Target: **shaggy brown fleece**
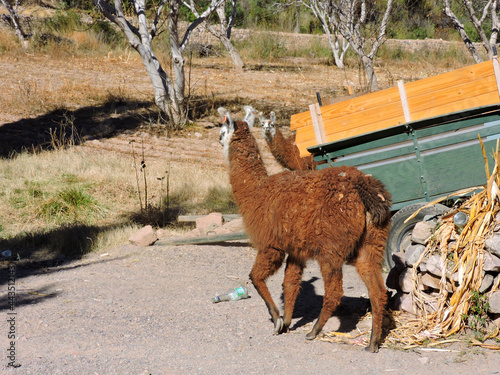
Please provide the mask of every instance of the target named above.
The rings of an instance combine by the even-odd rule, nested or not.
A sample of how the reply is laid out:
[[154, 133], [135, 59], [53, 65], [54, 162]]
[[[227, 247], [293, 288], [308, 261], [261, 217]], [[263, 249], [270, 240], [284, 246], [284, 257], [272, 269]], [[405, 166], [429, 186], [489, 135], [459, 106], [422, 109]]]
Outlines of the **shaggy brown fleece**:
[[[256, 289], [266, 303], [275, 325], [275, 333], [286, 332], [290, 326], [295, 302], [299, 291], [303, 270], [308, 259], [316, 259], [320, 266], [325, 286], [325, 292], [322, 311], [312, 330], [306, 337], [310, 339], [315, 338], [340, 302], [342, 294], [342, 266], [345, 261], [353, 264], [368, 288], [372, 308], [373, 320], [372, 335], [367, 350], [377, 352], [381, 336], [383, 312], [386, 301], [386, 292], [381, 271], [384, 250], [389, 230], [390, 196], [381, 183], [372, 177], [365, 175], [354, 167], [329, 168], [311, 171], [287, 171], [269, 176], [262, 162], [255, 139], [245, 123], [237, 122], [229, 146], [230, 180], [236, 202], [243, 217], [247, 232], [258, 253], [250, 277]], [[283, 262], [288, 253], [284, 284], [285, 311], [282, 319], [266, 285], [266, 279], [277, 271]]]

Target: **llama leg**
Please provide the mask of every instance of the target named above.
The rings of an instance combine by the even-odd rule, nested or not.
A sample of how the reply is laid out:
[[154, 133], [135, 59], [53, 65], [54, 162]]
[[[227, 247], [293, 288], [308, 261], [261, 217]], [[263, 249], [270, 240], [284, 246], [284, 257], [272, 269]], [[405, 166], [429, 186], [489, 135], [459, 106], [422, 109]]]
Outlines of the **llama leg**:
[[286, 332], [290, 326], [293, 315], [294, 308], [296, 300], [300, 290], [300, 285], [304, 268], [304, 264], [289, 256], [287, 259], [287, 263], [286, 267], [284, 280], [283, 285], [284, 296], [285, 306], [283, 320], [284, 318], [284, 324], [283, 331]]
[[320, 332], [334, 311], [340, 303], [341, 298], [343, 294], [342, 281], [342, 269], [340, 264], [338, 267], [332, 267], [332, 265], [328, 263], [322, 262], [320, 265], [324, 283], [325, 290], [323, 300], [323, 306], [319, 316], [311, 331], [306, 335], [306, 339], [311, 340], [315, 338]]
[[384, 311], [387, 300], [386, 290], [382, 275], [382, 256], [383, 246], [377, 246], [365, 242], [360, 250], [359, 256], [354, 264], [361, 278], [367, 287], [369, 294], [372, 311], [372, 329], [369, 346], [364, 349], [370, 352], [378, 352], [380, 342], [382, 333], [382, 328]]
[[255, 288], [264, 301], [272, 318], [275, 328], [275, 334], [283, 333], [283, 320], [280, 316], [279, 311], [272, 297], [266, 284], [267, 278], [275, 273], [281, 266], [285, 257], [285, 253], [272, 248], [268, 248], [258, 251], [253, 267], [250, 274], [250, 278]]

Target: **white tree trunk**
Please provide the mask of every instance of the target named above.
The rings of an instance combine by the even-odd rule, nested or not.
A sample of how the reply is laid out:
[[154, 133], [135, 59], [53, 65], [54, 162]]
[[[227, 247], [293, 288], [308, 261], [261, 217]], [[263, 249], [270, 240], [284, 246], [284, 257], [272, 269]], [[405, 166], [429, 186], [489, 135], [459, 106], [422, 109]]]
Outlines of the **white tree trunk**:
[[[220, 4], [224, 0], [213, 0], [204, 13], [188, 27], [181, 43], [179, 43], [178, 26], [179, 9], [181, 0], [164, 0], [158, 7], [156, 11], [156, 16], [150, 28], [146, 15], [146, 0], [136, 0], [132, 2], [137, 19], [137, 27], [131, 24], [124, 15], [122, 0], [114, 0], [114, 6], [103, 0], [93, 0], [94, 4], [103, 14], [108, 19], [120, 27], [130, 44], [140, 55], [152, 84], [155, 98], [155, 103], [161, 111], [169, 116], [171, 127], [176, 128], [183, 128], [187, 122], [185, 99], [185, 79], [183, 51], [188, 43], [191, 31], [207, 18]], [[173, 82], [168, 76], [162, 67], [153, 50], [151, 43], [157, 32], [157, 26], [164, 7], [167, 1], [169, 1], [168, 26], [170, 35], [170, 46], [174, 73]]]
[[[493, 58], [494, 52], [493, 48], [496, 43], [498, 35], [498, 31], [500, 24], [498, 17], [498, 0], [490, 0], [485, 3], [481, 11], [481, 18], [478, 19], [476, 15], [476, 10], [474, 7], [478, 8], [482, 5], [478, 2], [473, 2], [469, 0], [460, 0], [467, 11], [470, 19], [481, 40], [482, 45], [485, 49], [489, 59]], [[459, 20], [451, 8], [451, 4], [449, 0], [444, 0], [444, 10], [446, 15], [452, 22], [455, 28], [458, 32], [466, 47], [476, 63], [479, 63], [483, 61], [476, 48], [468, 36], [464, 26]], [[489, 39], [487, 37], [483, 27], [489, 16], [491, 19], [491, 35]]]
[[20, 24], [18, 15], [16, 6], [16, 10], [13, 9], [7, 1], [8, 0], [1, 0], [1, 1], [4, 6], [9, 12], [11, 18], [11, 22], [14, 29], [15, 33], [19, 40], [23, 49], [27, 50], [28, 48], [28, 43], [26, 39], [26, 35], [23, 31]]
[[321, 0], [303, 0], [302, 4], [311, 10], [315, 16], [320, 22], [323, 30], [326, 35], [332, 51], [334, 58], [335, 64], [338, 68], [343, 69], [344, 67], [344, 58], [345, 54], [349, 47], [349, 44], [344, 37], [341, 42], [338, 34], [338, 28], [334, 24], [330, 23], [328, 19], [328, 15], [325, 8], [320, 5]]
[[[367, 14], [366, 0], [340, 0], [336, 1], [328, 0], [317, 0], [319, 8], [327, 15], [329, 23], [339, 31], [358, 55], [366, 71], [370, 91], [375, 91], [379, 89], [374, 67], [374, 59], [378, 50], [385, 39], [385, 34], [387, 25], [392, 8], [393, 0], [388, 0], [384, 14], [382, 19], [378, 25], [378, 35], [374, 38], [368, 38], [365, 36], [366, 32]], [[372, 43], [370, 48], [366, 44]], [[369, 50], [368, 54], [365, 50]]]
[[[236, 0], [231, 0], [233, 11], [230, 21], [226, 20], [225, 7], [227, 0], [223, 0], [222, 2], [216, 10], [219, 20], [219, 31], [212, 25], [205, 21], [205, 25], [206, 29], [220, 41], [229, 54], [233, 62], [236, 71], [241, 71], [244, 67], [244, 63], [239, 53], [232, 43], [230, 39], [231, 30], [233, 21], [236, 14]], [[186, 5], [196, 17], [200, 17], [193, 2], [193, 0], [188, 3], [184, 0], [184, 5]]]

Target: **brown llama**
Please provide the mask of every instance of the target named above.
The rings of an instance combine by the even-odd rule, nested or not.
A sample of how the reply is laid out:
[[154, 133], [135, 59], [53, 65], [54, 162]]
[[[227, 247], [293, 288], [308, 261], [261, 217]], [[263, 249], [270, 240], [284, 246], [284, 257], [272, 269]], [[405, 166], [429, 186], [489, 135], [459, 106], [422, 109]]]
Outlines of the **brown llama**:
[[295, 134], [288, 138], [285, 138], [280, 130], [275, 125], [276, 117], [275, 112], [271, 111], [269, 119], [264, 118], [262, 112], [258, 113], [263, 135], [270, 149], [272, 154], [281, 166], [290, 170], [314, 170], [318, 163], [314, 162], [312, 155], [301, 158], [299, 149], [295, 144]]
[[[338, 305], [343, 294], [342, 283], [342, 266], [344, 262], [354, 265], [368, 289], [373, 315], [371, 339], [366, 351], [377, 352], [381, 338], [383, 315], [387, 297], [381, 270], [384, 249], [389, 230], [390, 208], [390, 195], [379, 181], [362, 173], [354, 167], [341, 167], [310, 171], [286, 171], [273, 175], [268, 175], [261, 158], [256, 141], [245, 121], [233, 122], [229, 113], [223, 108], [218, 109], [224, 118], [219, 141], [224, 145], [229, 162], [229, 174], [234, 196], [252, 244], [257, 250], [256, 259], [250, 274], [250, 278], [255, 288], [266, 304], [273, 321], [275, 334], [287, 332], [291, 323], [295, 302], [298, 295], [303, 272], [307, 259], [315, 259], [319, 264], [324, 282], [325, 293], [321, 312], [311, 331], [306, 335], [306, 339], [313, 339], [318, 335], [329, 318]], [[284, 314], [282, 318], [266, 284], [266, 280], [280, 268], [288, 254], [283, 284], [284, 300]]]

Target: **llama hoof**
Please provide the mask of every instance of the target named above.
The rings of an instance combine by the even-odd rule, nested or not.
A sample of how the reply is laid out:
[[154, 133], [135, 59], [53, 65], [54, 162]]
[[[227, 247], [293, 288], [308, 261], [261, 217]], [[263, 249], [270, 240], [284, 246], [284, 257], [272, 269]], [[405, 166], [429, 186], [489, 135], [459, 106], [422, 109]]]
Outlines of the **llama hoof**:
[[284, 323], [282, 318], [281, 317], [276, 321], [275, 326], [274, 333], [272, 334], [277, 335], [283, 333], [284, 329]]
[[317, 336], [317, 334], [315, 332], [311, 331], [310, 332], [306, 334], [306, 337], [305, 335], [306, 340], [314, 340]]
[[373, 353], [378, 353], [379, 350], [378, 347], [377, 347], [368, 346], [364, 348], [363, 351]]

